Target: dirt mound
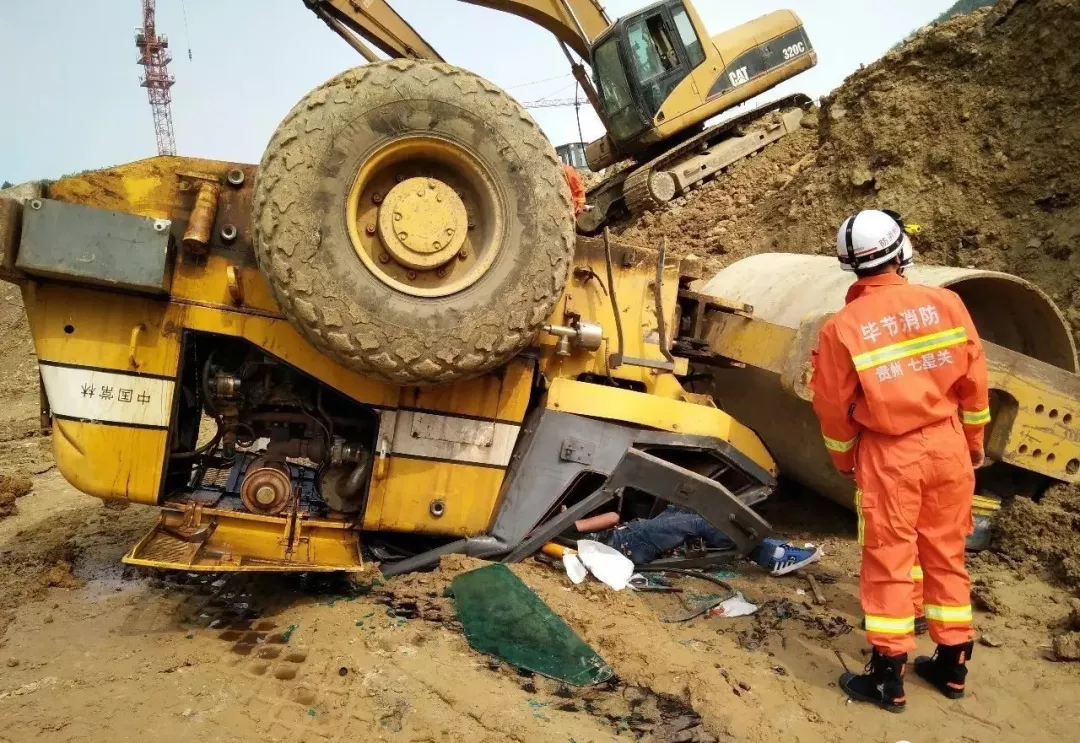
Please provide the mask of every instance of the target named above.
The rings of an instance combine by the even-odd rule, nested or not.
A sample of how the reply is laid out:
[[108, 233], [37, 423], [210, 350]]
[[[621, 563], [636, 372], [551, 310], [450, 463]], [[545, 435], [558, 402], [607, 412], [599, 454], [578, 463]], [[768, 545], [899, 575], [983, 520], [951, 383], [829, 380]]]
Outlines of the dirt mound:
[[28, 494], [33, 489], [33, 483], [31, 479], [21, 474], [14, 474], [10, 475], [0, 474], [0, 519], [16, 513], [16, 500]]
[[996, 552], [1013, 566], [1025, 572], [1046, 568], [1057, 578], [1074, 590], [1080, 590], [1080, 485], [1058, 485], [1051, 488], [1037, 504], [1025, 498], [1017, 498], [1003, 510], [994, 523], [993, 545]]
[[12, 284], [0, 282], [0, 357], [5, 360], [4, 372], [0, 377], [0, 467], [30, 465], [50, 459], [48, 452], [51, 442], [40, 437], [39, 400], [39, 377], [37, 361], [19, 288]]
[[868, 207], [892, 207], [923, 228], [915, 243], [921, 261], [1008, 271], [1033, 281], [1053, 295], [1076, 329], [1080, 326], [1080, 261], [1073, 248], [1080, 229], [1080, 61], [1071, 41], [1080, 33], [1080, 0], [1007, 0], [994, 7], [921, 30], [899, 48], [854, 74], [823, 101], [816, 132], [809, 128], [733, 167], [729, 173], [662, 214], [647, 214], [619, 230], [625, 237], [654, 243], [665, 233], [671, 249], [700, 254], [715, 269], [751, 254], [771, 251], [830, 254], [837, 225], [851, 212]]

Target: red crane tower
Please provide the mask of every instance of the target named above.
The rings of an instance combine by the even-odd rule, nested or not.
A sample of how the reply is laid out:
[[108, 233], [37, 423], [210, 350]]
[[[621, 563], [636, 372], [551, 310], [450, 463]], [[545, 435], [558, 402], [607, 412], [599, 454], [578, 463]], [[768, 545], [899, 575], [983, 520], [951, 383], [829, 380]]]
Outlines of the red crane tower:
[[144, 67], [145, 74], [139, 78], [141, 86], [147, 89], [149, 101], [151, 106], [158, 151], [158, 155], [176, 155], [176, 149], [171, 110], [171, 88], [176, 80], [168, 72], [168, 65], [172, 59], [168, 51], [168, 38], [157, 34], [155, 22], [155, 0], [142, 0], [143, 26], [135, 31], [136, 45], [140, 53], [137, 63]]

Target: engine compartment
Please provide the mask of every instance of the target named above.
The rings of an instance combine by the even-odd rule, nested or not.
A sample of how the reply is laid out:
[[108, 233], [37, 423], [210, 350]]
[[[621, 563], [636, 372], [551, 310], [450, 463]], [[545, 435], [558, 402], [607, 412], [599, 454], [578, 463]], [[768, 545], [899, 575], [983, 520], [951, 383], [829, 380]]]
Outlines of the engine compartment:
[[164, 478], [163, 502], [178, 506], [195, 502], [222, 510], [241, 510], [264, 515], [279, 515], [291, 512], [320, 517], [336, 514], [343, 518], [363, 511], [375, 453], [379, 424], [377, 409], [355, 401], [249, 344], [210, 334], [185, 333], [176, 399], [175, 420]]

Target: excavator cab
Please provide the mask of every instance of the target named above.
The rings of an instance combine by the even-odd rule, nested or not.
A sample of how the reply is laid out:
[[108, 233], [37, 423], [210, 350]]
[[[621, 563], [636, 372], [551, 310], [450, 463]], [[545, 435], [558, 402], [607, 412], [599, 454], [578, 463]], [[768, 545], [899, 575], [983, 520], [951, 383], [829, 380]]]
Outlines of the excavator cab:
[[595, 79], [610, 127], [610, 134], [616, 142], [623, 143], [634, 139], [652, 127], [654, 118], [669, 95], [694, 69], [705, 61], [705, 52], [700, 38], [682, 0], [665, 0], [617, 21], [592, 46], [592, 63]]

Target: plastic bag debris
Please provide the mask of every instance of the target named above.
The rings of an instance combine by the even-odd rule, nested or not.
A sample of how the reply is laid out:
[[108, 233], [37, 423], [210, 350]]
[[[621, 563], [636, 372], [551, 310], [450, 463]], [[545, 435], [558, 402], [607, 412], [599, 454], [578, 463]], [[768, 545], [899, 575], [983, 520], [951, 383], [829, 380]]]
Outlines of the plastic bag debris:
[[578, 550], [578, 556], [584, 565], [594, 576], [613, 589], [618, 591], [626, 588], [635, 570], [634, 563], [624, 555], [613, 548], [596, 541], [588, 540], [579, 540], [577, 544]]
[[576, 585], [582, 583], [588, 575], [588, 571], [576, 554], [572, 553], [564, 553], [562, 557], [562, 561], [568, 577]]
[[729, 598], [710, 610], [709, 616], [720, 616], [728, 618], [752, 615], [758, 611], [758, 606], [748, 601], [741, 592], [736, 592], [735, 596]]

